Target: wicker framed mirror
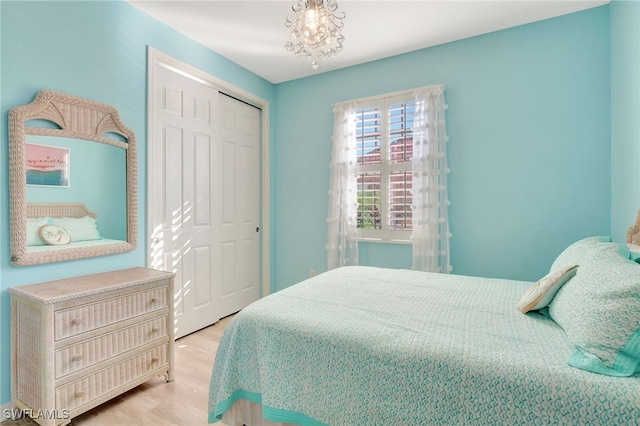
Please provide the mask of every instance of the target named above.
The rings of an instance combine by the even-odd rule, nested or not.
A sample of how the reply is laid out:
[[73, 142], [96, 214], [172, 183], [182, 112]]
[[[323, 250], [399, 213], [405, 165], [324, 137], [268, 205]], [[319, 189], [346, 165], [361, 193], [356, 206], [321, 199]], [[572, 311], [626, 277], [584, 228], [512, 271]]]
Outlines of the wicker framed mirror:
[[[41, 90], [31, 103], [14, 108], [9, 112], [9, 159], [11, 262], [18, 266], [56, 262], [133, 251], [137, 245], [137, 157], [135, 133], [122, 122], [116, 107], [50, 90]], [[48, 234], [42, 235], [44, 229]]]

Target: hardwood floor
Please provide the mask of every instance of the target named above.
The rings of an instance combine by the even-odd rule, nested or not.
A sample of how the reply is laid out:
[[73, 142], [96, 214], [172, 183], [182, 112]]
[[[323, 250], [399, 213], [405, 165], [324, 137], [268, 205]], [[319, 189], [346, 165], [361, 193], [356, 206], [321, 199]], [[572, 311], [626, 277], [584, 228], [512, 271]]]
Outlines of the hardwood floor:
[[[215, 324], [192, 334], [176, 340], [176, 352], [175, 381], [167, 383], [161, 378], [151, 380], [71, 420], [73, 426], [170, 426], [174, 425], [187, 426], [208, 425], [207, 416], [209, 383], [215, 356], [219, 342], [226, 327], [233, 316], [229, 316]], [[32, 419], [25, 418], [14, 421], [3, 421], [1, 426], [16, 426], [37, 425]]]

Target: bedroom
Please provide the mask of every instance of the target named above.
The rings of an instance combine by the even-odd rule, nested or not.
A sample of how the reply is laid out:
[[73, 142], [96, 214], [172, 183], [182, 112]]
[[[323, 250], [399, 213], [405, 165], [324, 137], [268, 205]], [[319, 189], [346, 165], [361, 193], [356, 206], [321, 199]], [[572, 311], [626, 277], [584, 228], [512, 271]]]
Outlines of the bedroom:
[[[272, 85], [122, 2], [2, 2], [2, 111], [5, 130], [8, 109], [28, 102], [42, 87], [58, 90], [117, 105], [124, 120], [138, 133], [141, 200], [146, 186], [146, 45], [150, 45], [269, 100], [274, 112], [271, 118], [271, 251], [270, 279], [272, 293], [307, 277], [310, 269], [325, 270], [327, 193], [332, 102], [443, 82], [447, 84], [451, 200], [452, 260], [455, 274], [537, 280], [564, 246], [582, 236], [609, 235], [621, 242], [640, 205], [640, 137], [637, 124], [639, 112], [637, 3], [620, 1], [586, 11], [473, 38], [306, 79]], [[146, 252], [142, 245], [134, 252], [93, 259], [23, 268], [10, 265], [7, 172], [0, 175], [1, 271], [0, 405], [10, 402], [9, 297], [6, 288], [46, 280], [146, 264]], [[361, 263], [403, 268], [410, 267], [410, 249], [406, 245], [365, 245], [361, 246]], [[139, 203], [139, 241], [144, 241], [145, 204]], [[7, 163], [7, 131], [3, 131], [0, 157], [5, 171]], [[387, 79], [399, 68], [405, 71], [401, 79]], [[325, 158], [311, 163], [297, 160], [293, 153], [304, 158]], [[301, 131], [310, 136], [304, 144], [299, 143]]]

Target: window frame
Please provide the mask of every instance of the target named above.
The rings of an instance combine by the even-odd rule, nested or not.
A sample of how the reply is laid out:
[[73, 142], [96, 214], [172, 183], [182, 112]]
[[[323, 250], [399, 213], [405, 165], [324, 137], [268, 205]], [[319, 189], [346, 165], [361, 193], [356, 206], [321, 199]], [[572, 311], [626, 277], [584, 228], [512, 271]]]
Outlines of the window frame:
[[[396, 230], [390, 229], [390, 172], [405, 172], [412, 173], [412, 160], [391, 163], [390, 158], [390, 145], [391, 141], [390, 128], [390, 106], [399, 104], [414, 103], [415, 99], [411, 91], [398, 93], [378, 96], [353, 101], [357, 112], [371, 108], [380, 108], [381, 114], [381, 152], [380, 164], [356, 164], [357, 176], [370, 172], [380, 173], [381, 212], [382, 216], [381, 229], [370, 229], [358, 228], [358, 241], [377, 242], [411, 243], [412, 230]], [[411, 204], [407, 210], [412, 210]], [[360, 193], [358, 187], [357, 197]]]

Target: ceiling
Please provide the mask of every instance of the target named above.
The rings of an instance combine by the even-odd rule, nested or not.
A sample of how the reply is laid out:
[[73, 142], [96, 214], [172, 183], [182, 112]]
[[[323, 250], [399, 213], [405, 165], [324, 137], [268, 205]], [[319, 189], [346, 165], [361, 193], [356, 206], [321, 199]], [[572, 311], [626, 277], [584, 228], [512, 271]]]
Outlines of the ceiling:
[[346, 13], [343, 33], [345, 37], [344, 50], [335, 57], [321, 62], [319, 70], [312, 70], [309, 60], [295, 56], [283, 48], [289, 34], [284, 25], [286, 17], [292, 15], [291, 7], [295, 0], [282, 1], [214, 0], [127, 0], [127, 2], [232, 61], [273, 83], [279, 83], [470, 37], [607, 4], [610, 0], [496, 0], [386, 1], [338, 0], [338, 10]]

